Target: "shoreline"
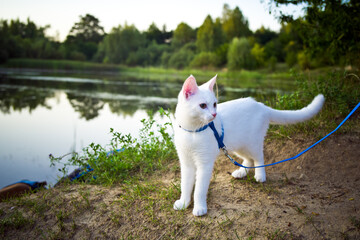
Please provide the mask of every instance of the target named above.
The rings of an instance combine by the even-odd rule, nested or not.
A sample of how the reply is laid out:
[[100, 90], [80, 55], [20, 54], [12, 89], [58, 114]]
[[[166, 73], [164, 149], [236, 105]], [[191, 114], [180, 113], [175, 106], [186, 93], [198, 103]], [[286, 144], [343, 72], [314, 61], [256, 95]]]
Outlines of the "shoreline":
[[[268, 180], [261, 184], [249, 179], [234, 179], [227, 173], [236, 169], [226, 158], [220, 157], [216, 162], [208, 198], [209, 212], [206, 216], [199, 218], [192, 216], [191, 207], [184, 211], [173, 211], [172, 204], [179, 196], [180, 174], [176, 158], [169, 163], [167, 169], [155, 172], [140, 179], [110, 186], [82, 184], [67, 184], [8, 201], [0, 203], [0, 235], [6, 239], [19, 239], [56, 238], [77, 239], [83, 237], [90, 239], [103, 238], [113, 239], [120, 238], [157, 239], [180, 238], [254, 238], [281, 239], [340, 238], [344, 236], [354, 239], [360, 237], [360, 219], [356, 213], [360, 202], [360, 193], [357, 189], [360, 179], [356, 173], [360, 166], [358, 162], [360, 138], [357, 133], [335, 135], [315, 149], [296, 160], [266, 169]], [[301, 135], [295, 135], [290, 139], [265, 141], [265, 158], [268, 163], [293, 154], [308, 145], [308, 141]], [[338, 166], [338, 159], [342, 161]]]

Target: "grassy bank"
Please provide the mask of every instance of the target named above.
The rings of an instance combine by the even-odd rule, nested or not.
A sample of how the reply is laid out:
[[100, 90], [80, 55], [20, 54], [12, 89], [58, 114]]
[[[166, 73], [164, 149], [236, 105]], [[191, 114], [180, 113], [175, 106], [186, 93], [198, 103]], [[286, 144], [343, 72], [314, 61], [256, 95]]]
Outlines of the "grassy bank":
[[243, 70], [237, 71], [228, 71], [225, 69], [206, 69], [202, 70], [198, 69], [191, 69], [187, 68], [182, 70], [158, 67], [130, 67], [122, 65], [106, 64], [66, 60], [50, 60], [28, 59], [11, 59], [1, 66], [6, 68], [27, 69], [34, 69], [57, 73], [66, 72], [80, 73], [121, 75], [159, 81], [172, 81], [181, 82], [189, 76], [189, 74], [193, 74], [201, 83], [209, 79], [209, 78], [218, 74], [223, 84], [229, 86], [237, 86], [240, 79], [245, 86], [253, 84], [254, 81], [269, 80], [274, 80], [289, 79], [291, 75], [284, 66], [280, 66], [281, 71], [274, 72], [270, 72], [266, 70], [252, 71]]
[[8, 68], [18, 68], [33, 69], [37, 69], [53, 71], [89, 71], [93, 72], [102, 71], [118, 72], [121, 71], [122, 67], [118, 65], [110, 64], [103, 64], [81, 61], [64, 60], [30, 59], [23, 59], [20, 58], [16, 59], [10, 59], [5, 63], [0, 66]]
[[[354, 115], [334, 136], [331, 141], [326, 141], [324, 147], [311, 153], [307, 158], [302, 158], [288, 164], [277, 165], [269, 175], [267, 182], [262, 184], [256, 183], [251, 177], [241, 180], [232, 179], [226, 173], [235, 169], [226, 159], [222, 158], [216, 164], [209, 193], [209, 214], [201, 218], [192, 217], [191, 210], [177, 211], [172, 210], [172, 204], [180, 195], [180, 175], [179, 166], [171, 135], [167, 133], [171, 128], [170, 124], [159, 125], [151, 118], [143, 120], [143, 127], [138, 139], [112, 131], [112, 140], [106, 147], [95, 143], [85, 148], [83, 154], [74, 154], [64, 167], [64, 174], [67, 164], [85, 167], [89, 165], [93, 167], [94, 171], [86, 175], [79, 181], [71, 183], [66, 181], [58, 187], [0, 203], [0, 238], [9, 239], [145, 239], [322, 239], [357, 239], [360, 235], [360, 219], [353, 211], [359, 204], [358, 177], [353, 172], [358, 170], [359, 140], [360, 127], [358, 110]], [[267, 161], [275, 161], [294, 155], [333, 129], [360, 100], [359, 85], [360, 81], [357, 76], [337, 72], [313, 76], [303, 74], [294, 76], [298, 86], [294, 94], [280, 95], [266, 104], [279, 109], [298, 109], [308, 104], [316, 94], [321, 93], [325, 95], [326, 103], [320, 114], [308, 122], [290, 126], [274, 126], [270, 128], [265, 148]], [[169, 74], [168, 70], [135, 68], [137, 72], [160, 74]], [[62, 157], [50, 156], [53, 162], [62, 161]], [[108, 149], [124, 149], [112, 154], [108, 155]]]

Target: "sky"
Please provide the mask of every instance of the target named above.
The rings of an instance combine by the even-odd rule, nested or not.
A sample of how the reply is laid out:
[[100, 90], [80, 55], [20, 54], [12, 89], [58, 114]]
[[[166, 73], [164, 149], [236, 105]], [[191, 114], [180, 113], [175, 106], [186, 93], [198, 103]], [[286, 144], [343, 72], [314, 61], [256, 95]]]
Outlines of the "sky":
[[[248, 20], [250, 29], [253, 31], [263, 26], [277, 32], [280, 28], [280, 24], [275, 16], [279, 14], [280, 9], [277, 9], [275, 13], [269, 14], [269, 4], [270, 0], [164, 0], [63, 0], [0, 0], [0, 19], [10, 20], [11, 19], [19, 19], [25, 23], [28, 17], [38, 26], [42, 26], [51, 25], [46, 34], [49, 36], [61, 41], [65, 39], [74, 23], [80, 20], [80, 15], [84, 16], [88, 13], [99, 19], [100, 25], [104, 27], [106, 33], [110, 32], [112, 28], [126, 23], [130, 25], [134, 24], [139, 31], [144, 31], [148, 29], [151, 23], [155, 23], [160, 30], [165, 25], [167, 30], [175, 30], [179, 23], [184, 22], [193, 28], [200, 27], [208, 14], [214, 19], [221, 17], [223, 6], [226, 2], [233, 10], [237, 5]], [[289, 6], [280, 10], [296, 15], [303, 15], [303, 6]]]

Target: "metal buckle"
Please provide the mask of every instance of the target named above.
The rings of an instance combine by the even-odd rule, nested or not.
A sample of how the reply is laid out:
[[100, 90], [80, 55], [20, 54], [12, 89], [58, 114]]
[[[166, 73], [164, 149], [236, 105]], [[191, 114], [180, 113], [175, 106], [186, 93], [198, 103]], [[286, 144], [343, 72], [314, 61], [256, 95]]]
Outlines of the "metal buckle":
[[222, 148], [221, 149], [223, 150], [224, 154], [228, 159], [229, 157], [229, 159], [234, 165], [235, 161], [235, 160], [230, 157], [232, 156], [229, 155], [227, 150], [225, 146]]

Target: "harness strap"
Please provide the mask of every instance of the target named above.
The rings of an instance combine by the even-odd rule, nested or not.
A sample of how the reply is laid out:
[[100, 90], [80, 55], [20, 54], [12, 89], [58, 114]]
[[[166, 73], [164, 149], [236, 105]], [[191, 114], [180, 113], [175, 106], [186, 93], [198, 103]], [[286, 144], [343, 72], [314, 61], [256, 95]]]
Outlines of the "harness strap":
[[200, 128], [195, 130], [190, 130], [183, 128], [180, 124], [179, 126], [180, 128], [188, 132], [200, 132], [205, 130], [209, 127], [210, 123], [208, 124], [207, 124]]
[[220, 137], [215, 127], [213, 122], [211, 122], [208, 124], [209, 126], [212, 130], [217, 141], [218, 145], [219, 148], [221, 149], [225, 147], [224, 142], [223, 144], [224, 134], [224, 129], [222, 124], [221, 122], [222, 134]]
[[222, 133], [220, 137], [217, 131], [213, 122], [213, 121], [209, 123], [198, 129], [194, 130], [189, 130], [184, 128], [179, 125], [180, 128], [188, 132], [200, 132], [206, 130], [209, 126], [213, 132], [218, 144], [218, 147], [221, 149], [225, 148], [225, 146], [223, 142], [224, 136], [224, 130], [222, 122], [220, 120], [221, 124], [221, 127]]

